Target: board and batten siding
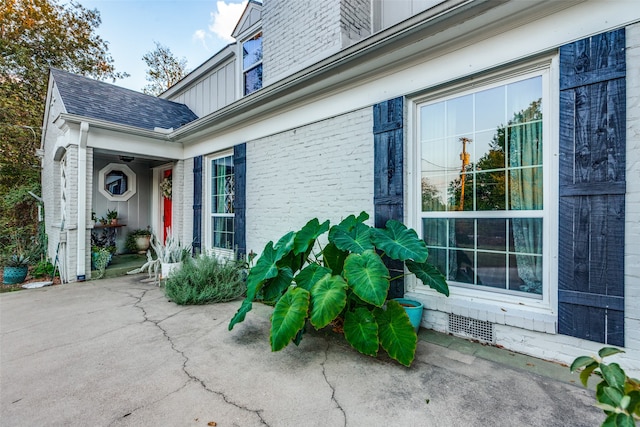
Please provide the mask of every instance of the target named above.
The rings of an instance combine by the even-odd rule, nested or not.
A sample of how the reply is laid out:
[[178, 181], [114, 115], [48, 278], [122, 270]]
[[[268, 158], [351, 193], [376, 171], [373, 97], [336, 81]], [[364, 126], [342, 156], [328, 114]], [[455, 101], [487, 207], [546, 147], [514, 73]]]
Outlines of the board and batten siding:
[[235, 91], [236, 79], [235, 62], [232, 60], [225, 63], [202, 78], [198, 82], [176, 96], [171, 97], [169, 100], [187, 105], [199, 118], [207, 115], [222, 108], [236, 100]]
[[624, 248], [626, 173], [626, 91], [625, 28], [601, 34], [563, 46], [560, 50], [560, 101], [559, 248], [558, 333], [612, 345], [624, 346]]

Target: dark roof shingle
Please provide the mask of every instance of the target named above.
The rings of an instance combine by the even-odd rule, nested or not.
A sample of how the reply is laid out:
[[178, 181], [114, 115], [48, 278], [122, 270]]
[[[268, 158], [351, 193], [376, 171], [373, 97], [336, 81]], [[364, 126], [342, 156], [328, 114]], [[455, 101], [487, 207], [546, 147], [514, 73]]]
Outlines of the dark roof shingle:
[[84, 117], [93, 118], [130, 126], [152, 130], [156, 127], [176, 129], [198, 118], [186, 105], [148, 95], [107, 83], [56, 69], [51, 69], [51, 72], [68, 113]]

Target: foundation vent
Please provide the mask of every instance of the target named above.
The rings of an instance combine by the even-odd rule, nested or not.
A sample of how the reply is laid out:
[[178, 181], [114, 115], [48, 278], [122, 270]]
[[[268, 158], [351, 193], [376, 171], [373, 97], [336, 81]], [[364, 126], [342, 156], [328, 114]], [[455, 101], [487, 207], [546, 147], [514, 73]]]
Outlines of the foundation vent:
[[482, 321], [467, 317], [453, 314], [449, 314], [448, 325], [449, 332], [454, 335], [477, 340], [488, 343], [494, 343], [494, 327], [493, 323], [486, 321]]

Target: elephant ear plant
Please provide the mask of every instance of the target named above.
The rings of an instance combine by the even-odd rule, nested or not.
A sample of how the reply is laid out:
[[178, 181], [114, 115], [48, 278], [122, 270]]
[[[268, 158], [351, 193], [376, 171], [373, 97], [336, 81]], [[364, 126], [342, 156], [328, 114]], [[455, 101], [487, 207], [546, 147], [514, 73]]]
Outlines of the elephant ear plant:
[[[273, 351], [279, 351], [293, 341], [297, 346], [302, 338], [307, 320], [317, 329], [324, 328], [338, 318], [342, 318], [345, 339], [357, 350], [365, 355], [376, 356], [380, 346], [394, 359], [409, 367], [415, 356], [417, 336], [403, 307], [396, 301], [386, 299], [392, 278], [383, 261], [385, 257], [400, 261], [425, 284], [448, 296], [449, 292], [444, 276], [433, 266], [427, 263], [428, 250], [425, 244], [413, 230], [394, 220], [389, 220], [383, 229], [368, 226], [364, 222], [370, 217], [363, 211], [358, 217], [352, 215], [330, 228], [329, 221], [321, 223], [315, 217], [299, 231], [286, 234], [275, 244], [269, 242], [247, 277], [247, 296], [229, 324], [229, 330], [244, 320], [254, 301], [259, 300], [275, 304], [271, 320], [270, 343]], [[312, 256], [317, 239], [328, 231], [327, 244]]]

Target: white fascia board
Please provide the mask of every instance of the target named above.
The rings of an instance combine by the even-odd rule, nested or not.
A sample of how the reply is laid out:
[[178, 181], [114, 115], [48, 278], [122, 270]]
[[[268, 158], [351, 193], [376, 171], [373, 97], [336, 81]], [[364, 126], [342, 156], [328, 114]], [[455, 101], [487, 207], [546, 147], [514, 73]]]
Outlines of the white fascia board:
[[66, 114], [61, 114], [55, 122], [62, 129], [67, 127], [73, 134], [72, 128], [79, 128], [81, 122], [89, 123], [91, 135], [88, 141], [88, 146], [93, 148], [136, 155], [170, 159], [183, 159], [183, 145], [170, 139], [169, 135], [162, 133], [114, 123]]
[[144, 157], [161, 158], [175, 160], [182, 160], [184, 153], [182, 144], [162, 138], [151, 138], [139, 135], [125, 134], [106, 129], [92, 128], [89, 142], [89, 146], [96, 149], [129, 154], [138, 157]]
[[226, 61], [235, 54], [235, 42], [234, 42], [227, 45], [215, 54], [209, 59], [200, 65], [175, 84], [159, 95], [160, 98], [167, 99], [178, 96], [182, 90], [188, 90], [190, 86], [197, 83], [197, 81], [204, 77], [213, 70], [221, 66], [226, 65]]
[[133, 135], [157, 139], [171, 140], [170, 135], [163, 132], [158, 132], [128, 125], [120, 124], [98, 119], [90, 118], [66, 113], [62, 113], [56, 120], [62, 120], [68, 123], [74, 123], [79, 124], [86, 121], [92, 128], [100, 128]]

